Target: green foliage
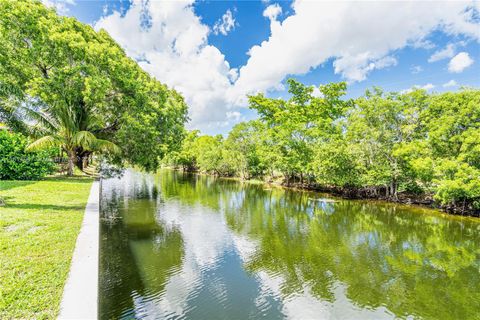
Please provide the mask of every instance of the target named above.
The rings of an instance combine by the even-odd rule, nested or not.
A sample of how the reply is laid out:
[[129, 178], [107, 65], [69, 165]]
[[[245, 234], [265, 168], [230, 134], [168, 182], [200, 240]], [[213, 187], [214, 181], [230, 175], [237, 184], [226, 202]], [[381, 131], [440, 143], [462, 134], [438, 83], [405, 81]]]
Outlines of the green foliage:
[[233, 127], [224, 143], [226, 152], [231, 155], [231, 167], [242, 177], [248, 179], [255, 177], [259, 177], [264, 175], [268, 167], [266, 160], [266, 151], [264, 137], [266, 130], [264, 124], [259, 121], [252, 121], [240, 123]]
[[142, 70], [104, 30], [96, 31], [90, 26], [81, 23], [75, 19], [57, 15], [53, 9], [48, 9], [39, 1], [0, 0], [0, 84], [4, 89], [0, 94], [0, 114], [11, 127], [15, 122], [27, 123], [29, 134], [37, 138], [43, 138], [35, 146], [60, 144], [70, 158], [82, 157], [91, 152], [102, 152], [116, 162], [127, 162], [151, 170], [156, 170], [160, 159], [168, 152], [177, 149], [182, 138], [183, 125], [186, 120], [187, 107], [180, 95], [159, 82]]
[[292, 79], [288, 79], [289, 93], [293, 96], [288, 100], [267, 98], [262, 94], [249, 97], [250, 108], [255, 109], [260, 116], [261, 121], [265, 123], [270, 140], [270, 144], [275, 146], [275, 167], [282, 172], [288, 180], [298, 176], [302, 182], [305, 174], [310, 176], [312, 172], [311, 164], [314, 156], [314, 148], [317, 143], [331, 138], [340, 132], [340, 128], [336, 123], [344, 114], [351, 102], [340, 99], [345, 93], [346, 83], [334, 83], [318, 87], [322, 97], [313, 96], [314, 88], [302, 84]]
[[47, 151], [33, 152], [27, 152], [26, 148], [28, 144], [27, 140], [23, 135], [11, 133], [5, 130], [0, 130], [0, 180], [34, 180], [39, 179], [48, 174], [53, 173], [55, 166], [50, 157], [52, 155]]
[[386, 94], [377, 87], [372, 91], [367, 91], [365, 96], [357, 99], [354, 107], [348, 112], [345, 137], [350, 148], [358, 151], [357, 158], [360, 162], [360, 185], [382, 187], [386, 190], [386, 196], [396, 197], [401, 183], [412, 183], [416, 178], [405, 159], [423, 133], [419, 115], [425, 106], [425, 92], [420, 90], [405, 94], [390, 93]]
[[437, 168], [438, 172], [436, 181], [438, 185], [437, 191], [435, 198], [444, 204], [448, 205], [459, 206], [463, 209], [470, 204], [476, 209], [480, 209], [480, 170], [464, 162], [452, 160], [444, 160]]
[[334, 140], [317, 145], [315, 152], [315, 156], [312, 164], [317, 182], [323, 185], [337, 186], [342, 188], [347, 187], [359, 187], [361, 182], [360, 181], [361, 176], [360, 173], [359, 151], [354, 149], [343, 140]]
[[480, 139], [480, 90], [466, 89], [457, 93], [447, 93], [431, 96], [430, 106], [424, 113], [425, 121], [429, 129], [428, 140], [429, 146], [436, 163], [436, 174], [434, 180], [438, 186], [438, 190], [435, 196], [442, 204], [465, 208], [471, 206], [476, 209], [480, 209], [480, 164], [479, 159]]
[[199, 132], [198, 130], [194, 130], [185, 134], [185, 137], [182, 142], [181, 149], [178, 151], [174, 151], [170, 153], [164, 158], [164, 162], [171, 165], [175, 167], [181, 166], [185, 171], [195, 171], [197, 168], [197, 164], [196, 155], [194, 147], [195, 142], [198, 138]]
[[222, 137], [220, 136], [212, 137], [214, 136], [201, 136], [194, 142], [193, 149], [196, 154], [196, 162], [199, 168], [203, 171], [208, 172], [217, 173], [221, 171], [222, 166], [221, 159], [222, 161], [221, 147]]
[[335, 83], [319, 87], [320, 96], [313, 95], [313, 88], [289, 79], [291, 99], [272, 99], [260, 94], [249, 97], [250, 107], [258, 112], [260, 120], [240, 123], [231, 130], [226, 139], [219, 137], [200, 136], [198, 131], [189, 133], [180, 152], [176, 156], [177, 162], [186, 168], [223, 175], [235, 175], [244, 179], [268, 177], [272, 179], [281, 175], [286, 183], [315, 184], [374, 197], [398, 198], [400, 193], [405, 192], [410, 195], [429, 197], [433, 195], [440, 205], [456, 210], [480, 210], [480, 91], [472, 89], [429, 95], [423, 90], [417, 90], [407, 93], [385, 93], [379, 87], [367, 91], [364, 96], [353, 100], [343, 99], [346, 89], [345, 83]]

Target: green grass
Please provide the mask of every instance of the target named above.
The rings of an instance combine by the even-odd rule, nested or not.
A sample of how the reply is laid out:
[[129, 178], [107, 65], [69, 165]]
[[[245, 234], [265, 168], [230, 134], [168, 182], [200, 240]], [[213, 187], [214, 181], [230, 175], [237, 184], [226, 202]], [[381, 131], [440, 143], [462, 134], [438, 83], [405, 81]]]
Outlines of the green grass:
[[91, 178], [80, 177], [72, 178], [55, 177], [40, 181], [0, 181], [0, 195], [5, 201], [6, 205], [0, 208], [0, 319], [51, 319], [57, 317], [64, 284], [68, 274], [70, 263], [76, 240], [81, 224], [92, 181]]

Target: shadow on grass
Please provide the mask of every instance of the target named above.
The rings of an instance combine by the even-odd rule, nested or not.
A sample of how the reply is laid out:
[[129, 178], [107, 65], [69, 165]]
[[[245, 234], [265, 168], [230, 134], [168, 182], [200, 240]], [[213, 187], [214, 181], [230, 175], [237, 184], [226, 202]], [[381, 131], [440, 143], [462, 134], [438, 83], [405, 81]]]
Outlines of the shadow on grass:
[[8, 203], [8, 199], [5, 204], [4, 208], [24, 209], [43, 210], [54, 210], [58, 211], [73, 210], [84, 210], [86, 206], [78, 206], [58, 205], [39, 204], [31, 203], [27, 204], [23, 203], [19, 204], [13, 203]]
[[0, 180], [0, 192], [5, 191], [19, 187], [23, 187], [43, 181], [54, 181], [52, 182], [58, 181], [70, 183], [81, 184], [91, 183], [93, 179], [92, 177], [80, 176], [66, 177], [68, 176], [53, 176], [49, 177], [39, 180]]
[[47, 177], [42, 180], [43, 181], [58, 181], [76, 183], [83, 183], [81, 184], [87, 183], [91, 183], [94, 178], [95, 177], [81, 176], [75, 176], [71, 177], [65, 176], [54, 176], [50, 177]]
[[8, 190], [19, 187], [22, 187], [33, 184], [38, 183], [38, 181], [30, 181], [10, 180], [0, 180], [0, 192]]

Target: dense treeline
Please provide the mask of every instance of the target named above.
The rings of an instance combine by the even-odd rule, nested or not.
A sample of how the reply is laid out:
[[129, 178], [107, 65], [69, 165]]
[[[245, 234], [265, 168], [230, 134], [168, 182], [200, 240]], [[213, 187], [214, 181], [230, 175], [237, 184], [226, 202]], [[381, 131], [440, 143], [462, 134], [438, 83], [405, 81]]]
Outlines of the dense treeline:
[[421, 89], [405, 93], [386, 93], [378, 88], [367, 91], [364, 96], [356, 99], [345, 99], [346, 83], [336, 83], [320, 86], [320, 97], [313, 95], [313, 87], [304, 85], [294, 80], [288, 80], [290, 100], [268, 98], [261, 94], [249, 97], [250, 108], [257, 111], [260, 119], [237, 124], [226, 137], [201, 135], [198, 131], [189, 132], [183, 143], [181, 151], [171, 153], [164, 162], [189, 171], [199, 171], [224, 176], [237, 176], [245, 179], [260, 178], [272, 181], [281, 180], [284, 184], [327, 189], [354, 196], [429, 202], [433, 201], [447, 209], [462, 212], [479, 212], [480, 205], [480, 90], [471, 89], [437, 94], [428, 94]]
[[91, 26], [84, 24], [73, 18], [58, 15], [55, 11], [44, 6], [39, 0], [31, 1], [0, 0], [0, 123], [4, 122], [11, 131], [22, 133], [30, 138], [27, 150], [32, 151], [56, 148], [68, 158], [68, 173], [72, 176], [74, 164], [81, 169], [94, 152], [101, 154], [116, 164], [128, 163], [149, 170], [157, 169], [160, 159], [168, 152], [178, 147], [184, 132], [184, 123], [187, 119], [187, 107], [182, 97], [175, 91], [162, 84], [140, 68], [104, 30], [95, 31]]

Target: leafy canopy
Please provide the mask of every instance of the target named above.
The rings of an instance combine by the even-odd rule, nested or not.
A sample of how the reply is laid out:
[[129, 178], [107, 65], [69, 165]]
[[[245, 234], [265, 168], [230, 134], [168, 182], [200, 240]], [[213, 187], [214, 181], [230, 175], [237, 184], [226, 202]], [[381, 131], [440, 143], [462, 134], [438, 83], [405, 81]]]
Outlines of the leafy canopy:
[[3, 88], [9, 88], [0, 92], [1, 105], [9, 105], [9, 110], [2, 109], [10, 124], [17, 120], [29, 124], [28, 133], [38, 137], [45, 137], [37, 145], [63, 140], [64, 149], [75, 149], [77, 156], [86, 151], [104, 151], [108, 141], [119, 147], [118, 153], [109, 156], [118, 162], [127, 161], [149, 170], [155, 169], [163, 155], [177, 147], [182, 137], [187, 107], [180, 95], [159, 82], [141, 69], [104, 30], [97, 31], [73, 18], [60, 16], [37, 1], [0, 0], [0, 83]]

